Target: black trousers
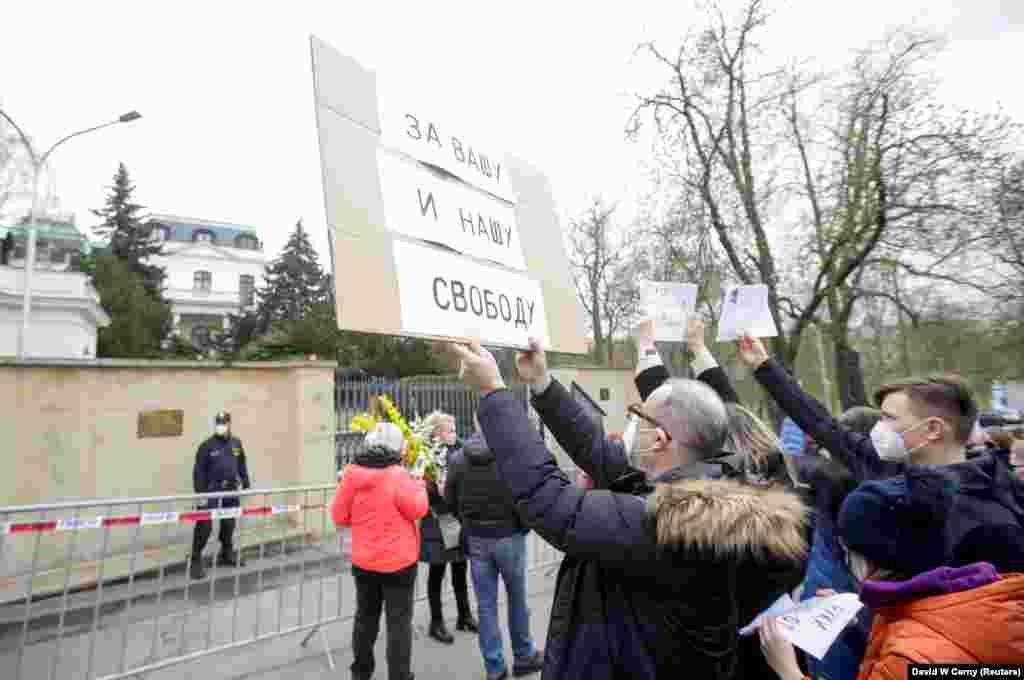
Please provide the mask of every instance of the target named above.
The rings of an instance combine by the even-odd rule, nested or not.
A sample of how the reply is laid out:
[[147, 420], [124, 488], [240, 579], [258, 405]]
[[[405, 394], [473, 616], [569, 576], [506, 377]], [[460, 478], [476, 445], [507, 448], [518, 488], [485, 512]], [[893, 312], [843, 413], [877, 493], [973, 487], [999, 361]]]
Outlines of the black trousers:
[[[208, 520], [200, 520], [195, 523], [193, 538], [192, 556], [200, 556], [207, 543], [212, 532], [212, 521]], [[231, 554], [233, 551], [233, 535], [237, 521], [233, 518], [220, 519], [219, 536], [222, 554]]]
[[469, 601], [467, 576], [468, 561], [446, 563], [431, 564], [428, 573], [428, 595], [432, 621], [443, 621], [442, 598], [442, 589], [446, 567], [450, 565], [452, 574], [452, 581], [457, 603], [458, 615], [460, 619], [471, 617], [471, 609]]
[[374, 648], [378, 635], [382, 609], [386, 608], [386, 651], [389, 680], [408, 680], [410, 674], [412, 647], [412, 624], [417, 563], [396, 573], [383, 573], [367, 571], [353, 565], [352, 572], [356, 588], [356, 610], [352, 635], [353, 662], [350, 668], [353, 679], [370, 679], [375, 669]]

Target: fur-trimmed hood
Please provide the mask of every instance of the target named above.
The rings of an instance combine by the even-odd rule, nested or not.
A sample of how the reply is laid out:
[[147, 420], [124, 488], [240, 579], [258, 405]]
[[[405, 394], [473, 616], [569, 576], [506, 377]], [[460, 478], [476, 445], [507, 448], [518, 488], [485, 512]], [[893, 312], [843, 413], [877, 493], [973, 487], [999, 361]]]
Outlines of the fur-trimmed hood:
[[787, 561], [797, 563], [806, 559], [808, 552], [808, 514], [810, 510], [796, 494], [778, 487], [758, 487], [731, 480], [692, 479], [656, 484], [656, 490], [648, 497], [648, 511], [656, 521], [658, 545], [667, 548], [683, 548], [709, 554], [716, 558], [752, 558], [758, 561]]

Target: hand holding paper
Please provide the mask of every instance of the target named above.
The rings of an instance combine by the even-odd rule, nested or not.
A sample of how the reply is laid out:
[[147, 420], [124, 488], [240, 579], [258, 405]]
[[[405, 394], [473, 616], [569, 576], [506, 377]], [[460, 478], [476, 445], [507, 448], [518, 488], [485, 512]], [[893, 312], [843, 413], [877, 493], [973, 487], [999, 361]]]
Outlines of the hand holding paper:
[[769, 356], [764, 346], [763, 342], [759, 339], [745, 335], [738, 342], [740, 359], [749, 369], [753, 370], [757, 369], [768, 360]]
[[701, 319], [694, 317], [689, 319], [687, 326], [686, 338], [687, 348], [695, 354], [699, 354], [705, 347], [705, 324]]
[[634, 329], [634, 335], [638, 348], [642, 350], [648, 348], [653, 348], [655, 344], [655, 321], [652, 319], [645, 319], [638, 324]]

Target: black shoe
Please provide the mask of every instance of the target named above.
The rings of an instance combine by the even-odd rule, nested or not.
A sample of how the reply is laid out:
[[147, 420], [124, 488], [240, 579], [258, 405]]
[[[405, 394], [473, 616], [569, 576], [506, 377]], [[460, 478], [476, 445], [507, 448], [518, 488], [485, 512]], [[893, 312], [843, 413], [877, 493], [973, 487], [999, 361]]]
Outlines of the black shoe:
[[454, 644], [454, 638], [447, 629], [445, 623], [442, 621], [432, 621], [428, 630], [428, 635], [433, 638], [445, 644]]
[[231, 551], [233, 552], [223, 552], [218, 555], [217, 562], [217, 566], [222, 567], [240, 567], [245, 565], [245, 562], [241, 558], [238, 553]]
[[521, 662], [517, 660], [513, 666], [513, 675], [517, 677], [523, 676], [538, 672], [542, 670], [544, 665], [544, 654], [543, 650], [539, 650], [530, 658]]
[[479, 629], [478, 623], [471, 614], [467, 614], [458, 618], [456, 626], [457, 631], [465, 632], [478, 633]]
[[205, 570], [203, 565], [202, 556], [192, 556], [190, 560], [190, 566], [189, 570], [190, 578], [194, 580], [200, 580], [206, 577]]

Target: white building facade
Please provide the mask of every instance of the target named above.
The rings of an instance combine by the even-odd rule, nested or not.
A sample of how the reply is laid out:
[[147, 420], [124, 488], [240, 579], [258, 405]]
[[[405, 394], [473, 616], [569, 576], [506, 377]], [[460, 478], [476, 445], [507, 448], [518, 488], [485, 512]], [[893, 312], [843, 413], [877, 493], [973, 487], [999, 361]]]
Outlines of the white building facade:
[[[108, 326], [111, 320], [101, 306], [99, 297], [87, 275], [78, 270], [78, 260], [84, 238], [72, 223], [44, 224], [38, 226], [36, 260], [32, 280], [32, 303], [25, 343], [25, 358], [94, 359], [96, 355], [98, 328]], [[24, 309], [26, 230], [22, 226], [0, 226], [0, 356], [16, 356]]]
[[154, 214], [147, 217], [143, 222], [151, 227], [153, 236], [163, 243], [163, 255], [152, 258], [153, 263], [164, 268], [166, 275], [164, 295], [172, 305], [175, 332], [189, 340], [199, 348], [205, 348], [213, 335], [228, 327], [228, 315], [255, 309], [255, 287], [262, 285], [264, 269], [269, 260], [254, 229], [247, 226], [169, 215]]

